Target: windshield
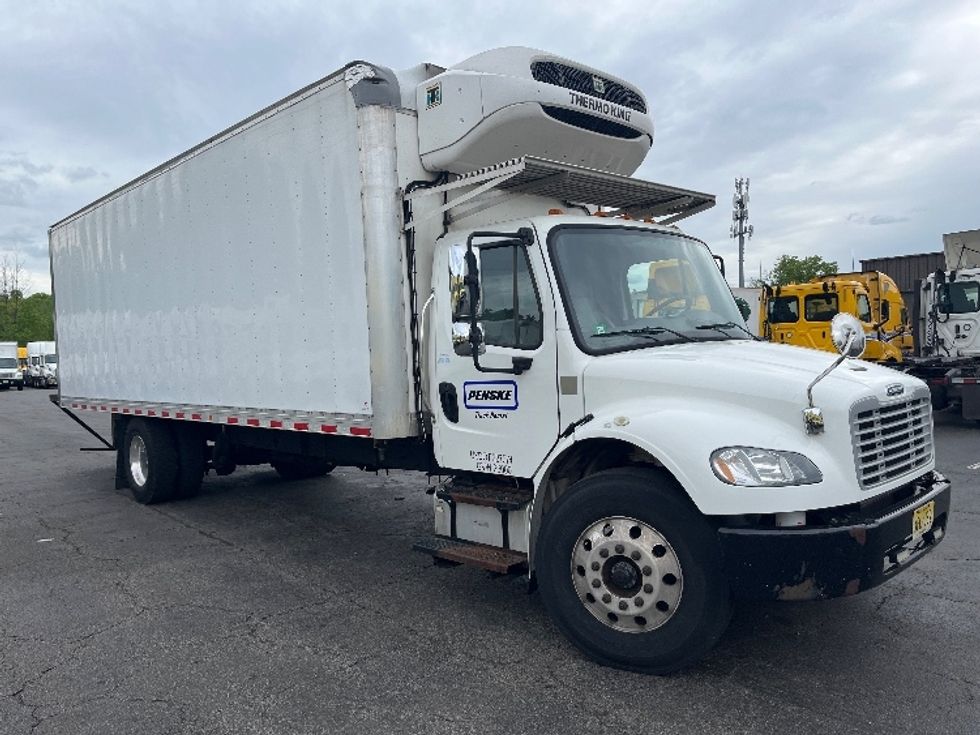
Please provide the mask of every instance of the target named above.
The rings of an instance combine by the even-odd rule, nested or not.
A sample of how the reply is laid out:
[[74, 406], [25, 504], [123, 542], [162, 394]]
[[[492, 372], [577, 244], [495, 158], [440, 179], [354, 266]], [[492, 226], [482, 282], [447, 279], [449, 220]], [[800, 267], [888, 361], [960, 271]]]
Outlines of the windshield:
[[625, 227], [577, 226], [555, 228], [550, 237], [550, 246], [567, 310], [579, 345], [587, 352], [595, 354], [677, 342], [749, 338], [732, 294], [705, 244], [683, 236]]
[[46, 364], [57, 364], [57, 355], [52, 354], [44, 355], [44, 360]]
[[0, 369], [7, 368], [17, 368], [17, 363], [16, 358], [0, 357]]

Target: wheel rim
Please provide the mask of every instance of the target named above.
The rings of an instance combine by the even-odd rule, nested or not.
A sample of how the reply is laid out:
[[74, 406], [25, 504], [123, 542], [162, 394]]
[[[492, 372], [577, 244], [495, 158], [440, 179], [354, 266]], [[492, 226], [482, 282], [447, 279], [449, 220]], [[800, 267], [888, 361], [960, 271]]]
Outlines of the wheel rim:
[[145, 485], [148, 477], [148, 457], [145, 443], [142, 437], [138, 434], [134, 434], [130, 442], [129, 451], [130, 474], [134, 482], [141, 487]]
[[629, 517], [608, 517], [600, 520], [586, 528], [577, 540], [571, 558], [571, 574], [575, 590], [584, 607], [601, 623], [620, 632], [641, 633], [661, 627], [676, 613], [683, 591], [683, 576], [679, 558], [665, 537], [649, 524]]

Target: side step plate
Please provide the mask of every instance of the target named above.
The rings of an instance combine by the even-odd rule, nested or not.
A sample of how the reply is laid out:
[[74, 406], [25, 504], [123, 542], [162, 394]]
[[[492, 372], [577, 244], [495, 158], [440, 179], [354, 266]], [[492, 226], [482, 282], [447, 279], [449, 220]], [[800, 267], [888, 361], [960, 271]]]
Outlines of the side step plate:
[[414, 550], [431, 555], [434, 559], [481, 568], [499, 574], [507, 574], [524, 570], [527, 565], [527, 555], [523, 552], [484, 545], [465, 541], [434, 536], [418, 542], [413, 545]]
[[460, 504], [497, 508], [499, 510], [507, 511], [518, 510], [531, 501], [533, 496], [530, 492], [523, 492], [514, 488], [504, 488], [488, 485], [467, 486], [463, 485], [448, 485], [436, 490], [436, 496]]

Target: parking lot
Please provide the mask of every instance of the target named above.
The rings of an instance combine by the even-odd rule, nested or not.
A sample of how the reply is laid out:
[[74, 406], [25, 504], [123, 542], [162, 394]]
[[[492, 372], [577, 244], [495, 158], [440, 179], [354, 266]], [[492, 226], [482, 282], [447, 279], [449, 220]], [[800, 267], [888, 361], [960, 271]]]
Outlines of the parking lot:
[[[145, 507], [113, 487], [113, 454], [78, 450], [96, 442], [48, 402], [48, 391], [0, 392], [0, 733], [142, 733], [534, 732], [541, 733], [976, 732], [980, 727], [980, 493], [980, 428], [943, 414], [936, 416], [938, 467], [955, 482], [950, 534], [937, 551], [887, 585], [855, 597], [819, 603], [739, 605], [722, 643], [697, 667], [665, 679], [601, 668], [587, 661], [561, 637], [522, 578], [498, 578], [474, 569], [437, 567], [411, 549], [413, 540], [431, 532], [431, 503], [425, 476], [408, 472], [377, 475], [341, 468], [325, 479], [285, 483], [268, 467], [247, 468], [227, 477], [207, 477], [203, 494], [192, 501]], [[108, 417], [97, 415], [95, 425], [107, 430]]]

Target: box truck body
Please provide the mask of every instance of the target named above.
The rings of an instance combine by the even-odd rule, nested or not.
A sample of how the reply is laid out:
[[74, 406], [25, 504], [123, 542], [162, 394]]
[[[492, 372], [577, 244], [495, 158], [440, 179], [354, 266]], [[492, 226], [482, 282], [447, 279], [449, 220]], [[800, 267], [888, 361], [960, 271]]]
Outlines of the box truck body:
[[[607, 664], [663, 674], [703, 656], [724, 631], [732, 594], [775, 599], [816, 599], [855, 593], [881, 583], [932, 549], [944, 537], [951, 487], [935, 469], [927, 387], [916, 379], [844, 357], [752, 340], [708, 247], [677, 229], [676, 222], [714, 205], [710, 194], [630, 178], [654, 139], [643, 94], [623, 79], [544, 52], [513, 47], [487, 52], [448, 69], [426, 64], [401, 72], [357, 61], [223, 132], [52, 226], [50, 240], [61, 370], [58, 402], [65, 410], [112, 412], [117, 486], [128, 486], [139, 502], [159, 502], [196, 494], [205, 472], [229, 473], [242, 464], [271, 463], [286, 479], [324, 475], [336, 465], [422, 469], [440, 479], [433, 493], [435, 535], [416, 546], [443, 562], [470, 564], [497, 572], [526, 571], [564, 633], [587, 654]], [[864, 330], [842, 325], [848, 354], [859, 354]]]

